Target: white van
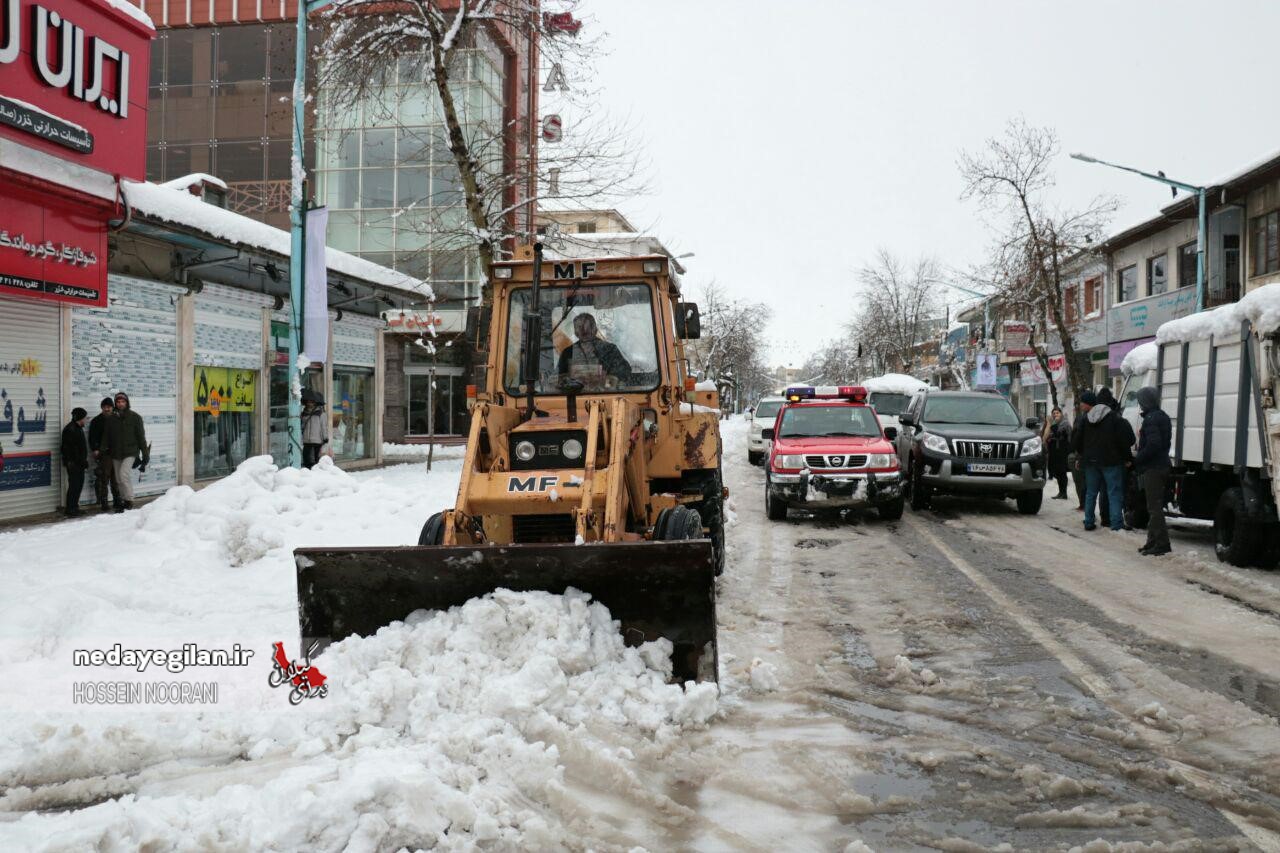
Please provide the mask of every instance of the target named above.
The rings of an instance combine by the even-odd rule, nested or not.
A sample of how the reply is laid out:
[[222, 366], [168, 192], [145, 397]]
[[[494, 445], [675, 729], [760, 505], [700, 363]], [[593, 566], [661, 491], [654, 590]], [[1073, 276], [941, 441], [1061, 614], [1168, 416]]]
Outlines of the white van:
[[773, 427], [777, 414], [786, 400], [782, 397], [763, 397], [757, 404], [752, 413], [748, 436], [748, 459], [751, 464], [759, 464], [768, 451], [768, 444], [762, 437], [762, 430]]
[[863, 381], [859, 383], [869, 391], [868, 402], [874, 409], [883, 427], [893, 427], [901, 433], [901, 427], [898, 417], [907, 407], [917, 392], [928, 387], [927, 383], [907, 375], [892, 373]]

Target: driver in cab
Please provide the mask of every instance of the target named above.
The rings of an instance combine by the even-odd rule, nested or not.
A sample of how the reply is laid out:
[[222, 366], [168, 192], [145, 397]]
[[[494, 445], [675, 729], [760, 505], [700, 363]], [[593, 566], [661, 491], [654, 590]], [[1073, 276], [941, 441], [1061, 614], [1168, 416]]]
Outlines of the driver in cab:
[[573, 325], [576, 341], [559, 355], [558, 371], [562, 384], [567, 380], [575, 380], [581, 383], [585, 391], [630, 384], [632, 368], [617, 346], [599, 337], [597, 324], [594, 316], [588, 313], [580, 313], [574, 317]]

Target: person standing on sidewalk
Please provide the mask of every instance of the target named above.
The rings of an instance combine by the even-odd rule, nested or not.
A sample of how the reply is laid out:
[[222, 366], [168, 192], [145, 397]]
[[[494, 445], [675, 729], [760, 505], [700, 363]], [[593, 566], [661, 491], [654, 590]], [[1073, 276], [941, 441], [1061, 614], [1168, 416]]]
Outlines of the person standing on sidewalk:
[[1134, 465], [1144, 492], [1149, 516], [1146, 542], [1139, 550], [1141, 554], [1152, 556], [1168, 554], [1172, 551], [1164, 513], [1165, 494], [1171, 465], [1169, 456], [1172, 436], [1170, 417], [1159, 407], [1159, 390], [1154, 387], [1145, 387], [1136, 392], [1142, 419]]
[[1088, 391], [1080, 396], [1085, 415], [1081, 428], [1073, 439], [1073, 444], [1086, 475], [1086, 490], [1084, 528], [1089, 531], [1096, 529], [1095, 509], [1099, 493], [1105, 487], [1109, 497], [1109, 520], [1111, 531], [1123, 530], [1123, 495], [1125, 466], [1130, 463], [1131, 431], [1119, 415], [1108, 406], [1099, 402], [1098, 397], [1094, 392]]
[[1054, 407], [1051, 414], [1051, 420], [1046, 424], [1043, 435], [1043, 441], [1047, 450], [1048, 468], [1050, 475], [1054, 477], [1058, 485], [1058, 493], [1052, 498], [1067, 500], [1068, 460], [1071, 449], [1071, 428], [1064, 418], [1060, 408]]
[[303, 442], [302, 467], [309, 469], [318, 463], [324, 446], [328, 441], [326, 418], [322, 404], [314, 392], [307, 390], [302, 393], [303, 411], [301, 418], [302, 422], [302, 438]]
[[70, 422], [64, 427], [61, 437], [61, 455], [62, 463], [67, 472], [67, 488], [64, 511], [65, 515], [69, 518], [82, 515], [79, 504], [84, 482], [85, 473], [89, 465], [89, 456], [84, 427], [87, 414], [85, 409], [77, 407], [72, 410]]
[[101, 510], [105, 512], [109, 509], [108, 499], [109, 495], [117, 508], [121, 502], [119, 488], [115, 482], [113, 465], [109, 456], [101, 451], [103, 437], [108, 419], [114, 416], [114, 405], [111, 397], [104, 397], [100, 404], [100, 414], [96, 415], [89, 423], [88, 437], [95, 474], [94, 481], [95, 496]]
[[143, 419], [131, 407], [128, 395], [124, 392], [117, 392], [114, 413], [106, 423], [100, 451], [110, 458], [119, 499], [116, 509], [118, 513], [133, 508], [133, 495], [132, 471], [147, 447]]

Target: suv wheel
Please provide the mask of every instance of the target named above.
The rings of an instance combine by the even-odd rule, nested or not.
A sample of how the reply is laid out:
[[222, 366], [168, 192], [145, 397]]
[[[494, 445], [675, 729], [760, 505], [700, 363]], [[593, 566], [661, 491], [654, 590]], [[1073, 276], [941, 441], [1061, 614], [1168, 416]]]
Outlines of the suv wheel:
[[1034, 491], [1025, 491], [1018, 493], [1015, 497], [1018, 512], [1022, 514], [1033, 515], [1038, 513], [1041, 508], [1043, 500], [1043, 490], [1036, 490]]
[[763, 451], [748, 451], [748, 460], [750, 465], [759, 465], [763, 457]]

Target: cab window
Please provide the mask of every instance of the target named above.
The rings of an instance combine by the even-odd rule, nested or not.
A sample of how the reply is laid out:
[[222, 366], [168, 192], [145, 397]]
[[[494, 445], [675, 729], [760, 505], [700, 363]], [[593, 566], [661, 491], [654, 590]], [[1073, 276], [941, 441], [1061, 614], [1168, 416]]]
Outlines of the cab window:
[[877, 437], [881, 435], [880, 427], [872, 409], [866, 406], [823, 406], [803, 405], [789, 407], [783, 410], [778, 437], [789, 438], [843, 436], [866, 437]]
[[869, 402], [879, 415], [897, 416], [907, 409], [912, 399], [910, 395], [906, 394], [882, 392], [872, 392], [869, 397]]

